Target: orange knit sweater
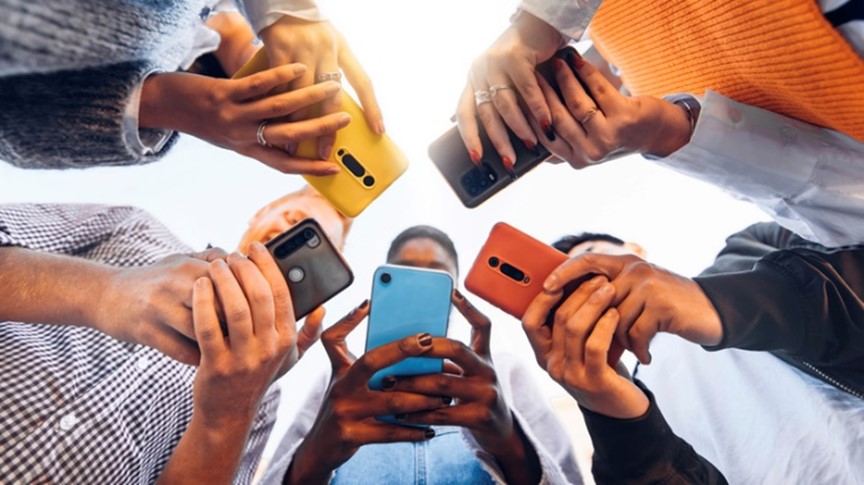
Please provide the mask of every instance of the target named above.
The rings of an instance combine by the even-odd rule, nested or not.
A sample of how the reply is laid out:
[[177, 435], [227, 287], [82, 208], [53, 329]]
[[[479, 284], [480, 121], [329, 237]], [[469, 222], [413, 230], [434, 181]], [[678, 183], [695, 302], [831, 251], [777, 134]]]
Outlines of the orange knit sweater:
[[824, 17], [816, 0], [604, 0], [590, 26], [591, 35], [601, 55], [621, 70], [623, 81], [633, 94], [660, 96], [673, 93], [686, 92], [700, 95], [710, 88], [738, 101], [842, 132], [864, 142], [864, 61]]

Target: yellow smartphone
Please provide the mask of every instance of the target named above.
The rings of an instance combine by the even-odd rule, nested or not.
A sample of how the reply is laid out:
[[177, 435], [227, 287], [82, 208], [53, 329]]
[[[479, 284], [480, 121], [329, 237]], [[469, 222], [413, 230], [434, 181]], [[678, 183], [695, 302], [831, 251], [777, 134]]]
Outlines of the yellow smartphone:
[[[407, 170], [408, 164], [407, 157], [387, 135], [376, 135], [367, 123], [360, 105], [343, 90], [341, 109], [351, 115], [352, 122], [337, 132], [333, 149], [329, 161], [336, 163], [342, 169], [338, 174], [323, 176], [303, 176], [307, 182], [326, 198], [336, 208], [348, 217], [356, 217]], [[269, 61], [263, 47], [242, 67], [235, 73], [234, 78], [240, 78], [269, 68]], [[297, 156], [317, 159], [317, 139], [312, 139], [300, 143], [297, 150]]]

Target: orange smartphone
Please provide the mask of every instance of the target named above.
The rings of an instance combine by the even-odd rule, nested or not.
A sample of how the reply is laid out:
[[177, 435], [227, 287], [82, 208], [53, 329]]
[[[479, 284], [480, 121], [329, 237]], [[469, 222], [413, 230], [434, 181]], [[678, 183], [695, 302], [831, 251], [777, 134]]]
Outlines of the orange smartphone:
[[[568, 259], [567, 255], [503, 222], [499, 222], [493, 226], [490, 234], [473, 264], [465, 280], [465, 287], [474, 294], [520, 320], [535, 297], [543, 291], [543, 283], [550, 273]], [[609, 365], [617, 363], [624, 349], [617, 341], [613, 341], [609, 354]], [[586, 278], [569, 283], [564, 290], [565, 296], [560, 303], [583, 282], [594, 276], [589, 274]], [[552, 317], [557, 309], [557, 305], [551, 311], [547, 324], [552, 325]]]

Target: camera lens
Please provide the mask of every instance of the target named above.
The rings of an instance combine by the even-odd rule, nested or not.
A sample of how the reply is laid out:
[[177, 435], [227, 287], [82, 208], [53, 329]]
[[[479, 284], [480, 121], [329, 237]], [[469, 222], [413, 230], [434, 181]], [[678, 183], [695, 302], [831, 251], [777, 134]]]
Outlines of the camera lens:
[[348, 153], [343, 155], [341, 160], [346, 167], [354, 176], [359, 177], [363, 176], [366, 172], [364, 168], [355, 157]]
[[387, 273], [383, 273], [380, 278], [381, 282], [386, 284], [387, 283], [391, 282], [392, 278], [391, 274]]
[[505, 263], [501, 265], [500, 270], [505, 275], [518, 282], [522, 282], [526, 276], [523, 271], [509, 264]]
[[307, 240], [312, 239], [314, 236], [315, 238], [315, 232], [311, 229], [307, 229], [303, 231], [303, 237]]
[[499, 259], [496, 257], [490, 257], [488, 261], [489, 265], [494, 268], [498, 266], [499, 264]]
[[372, 187], [375, 183], [375, 178], [371, 176], [367, 176], [363, 178], [363, 184], [367, 187]]

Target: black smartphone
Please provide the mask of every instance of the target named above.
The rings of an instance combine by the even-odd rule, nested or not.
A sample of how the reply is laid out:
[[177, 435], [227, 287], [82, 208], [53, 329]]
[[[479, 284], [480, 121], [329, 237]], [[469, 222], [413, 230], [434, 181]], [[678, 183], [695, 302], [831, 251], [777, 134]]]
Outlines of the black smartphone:
[[285, 232], [275, 237], [265, 244], [279, 267], [288, 284], [296, 320], [300, 319], [341, 292], [353, 283], [354, 275], [344, 258], [316, 221], [310, 218], [303, 220]]
[[[429, 146], [428, 155], [466, 208], [475, 208], [512, 183], [520, 177], [551, 157], [550, 152], [539, 143], [532, 152], [508, 127], [507, 131], [516, 155], [514, 166], [516, 178], [510, 177], [481, 124], [478, 122], [483, 154], [479, 166], [474, 165], [455, 125]], [[561, 96], [554, 78], [554, 70], [551, 63], [558, 57], [568, 62], [575, 49], [569, 46], [558, 51], [553, 58], [537, 66], [537, 70]]]

